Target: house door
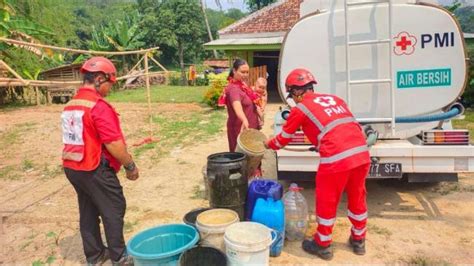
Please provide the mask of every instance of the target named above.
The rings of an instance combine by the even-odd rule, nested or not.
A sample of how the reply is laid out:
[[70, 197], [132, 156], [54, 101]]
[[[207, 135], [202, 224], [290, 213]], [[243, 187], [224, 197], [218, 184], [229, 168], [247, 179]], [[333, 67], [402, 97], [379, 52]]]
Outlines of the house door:
[[280, 51], [255, 51], [253, 57], [254, 61], [253, 62], [254, 67], [266, 65], [267, 69], [268, 76], [267, 81], [268, 79], [268, 101], [273, 103], [282, 102], [278, 90], [278, 82], [277, 78], [278, 74], [279, 56]]

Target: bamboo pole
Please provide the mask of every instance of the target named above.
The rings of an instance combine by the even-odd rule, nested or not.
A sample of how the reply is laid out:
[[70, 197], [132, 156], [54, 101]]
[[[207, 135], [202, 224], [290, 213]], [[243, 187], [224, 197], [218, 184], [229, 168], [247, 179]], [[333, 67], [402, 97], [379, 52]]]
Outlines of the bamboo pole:
[[35, 88], [36, 101], [36, 105], [40, 105], [39, 89], [37, 86], [33, 87]]
[[156, 60], [152, 57], [149, 58], [154, 62], [166, 72], [168, 72], [168, 70]]
[[[32, 86], [47, 87], [53, 87], [75, 85], [81, 85], [83, 81], [57, 81], [37, 80], [23, 80]], [[24, 84], [22, 81], [16, 78], [0, 78], [0, 87], [17, 86], [23, 86]], [[146, 76], [147, 73], [137, 73], [137, 74], [118, 77], [117, 80], [121, 80], [126, 79], [133, 77], [137, 77]], [[168, 72], [160, 71], [154, 72], [148, 72], [149, 77], [158, 74], [165, 74]]]
[[141, 54], [145, 54], [151, 51], [154, 51], [159, 49], [159, 47], [155, 47], [142, 50], [126, 51], [119, 52], [99, 51], [87, 50], [75, 49], [46, 45], [33, 43], [21, 41], [11, 39], [0, 37], [0, 41], [2, 41], [13, 44], [22, 45], [41, 48], [45, 48], [62, 51], [82, 54], [101, 55], [118, 55]]
[[128, 72], [127, 74], [130, 74], [133, 70], [139, 66], [139, 63], [140, 65], [144, 58], [143, 56]]
[[0, 58], [0, 64], [2, 65], [11, 73], [18, 79], [24, 84], [22, 85], [29, 85], [29, 82], [26, 81], [15, 71], [6, 63], [2, 60]]
[[145, 77], [146, 88], [147, 92], [148, 110], [149, 116], [150, 130], [150, 134], [149, 136], [151, 140], [153, 135], [153, 130], [152, 123], [153, 123], [152, 119], [151, 100], [150, 84], [149, 80], [148, 61], [148, 54], [147, 52], [144, 56]]

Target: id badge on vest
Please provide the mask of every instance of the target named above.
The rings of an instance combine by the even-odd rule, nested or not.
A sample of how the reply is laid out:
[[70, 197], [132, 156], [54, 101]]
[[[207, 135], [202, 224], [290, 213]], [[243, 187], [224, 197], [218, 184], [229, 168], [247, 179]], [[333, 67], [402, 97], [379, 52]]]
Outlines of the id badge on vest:
[[83, 146], [84, 144], [83, 136], [84, 126], [83, 121], [84, 111], [80, 110], [71, 110], [69, 111], [63, 111], [61, 117], [62, 121], [63, 139], [63, 144], [75, 145], [79, 145]]

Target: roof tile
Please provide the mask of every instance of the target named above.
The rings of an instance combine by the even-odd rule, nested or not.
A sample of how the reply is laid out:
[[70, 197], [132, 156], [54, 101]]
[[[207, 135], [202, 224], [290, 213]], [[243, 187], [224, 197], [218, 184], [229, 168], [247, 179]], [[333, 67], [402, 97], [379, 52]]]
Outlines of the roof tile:
[[260, 10], [219, 31], [219, 35], [236, 34], [260, 33], [267, 32], [285, 32], [289, 30], [300, 17], [300, 5], [304, 0], [281, 0], [281, 1]]

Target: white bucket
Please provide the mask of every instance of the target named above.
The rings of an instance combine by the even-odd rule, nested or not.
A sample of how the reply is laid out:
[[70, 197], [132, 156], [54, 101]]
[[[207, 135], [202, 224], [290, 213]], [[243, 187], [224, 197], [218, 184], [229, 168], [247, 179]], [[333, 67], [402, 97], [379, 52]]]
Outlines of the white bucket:
[[228, 227], [225, 232], [224, 239], [226, 247], [226, 253], [230, 266], [263, 265], [269, 265], [269, 248], [272, 243], [272, 230], [261, 224], [253, 222], [239, 222]]
[[247, 173], [250, 177], [253, 174], [260, 164], [265, 152], [265, 148], [263, 144], [267, 138], [263, 133], [258, 130], [254, 129], [248, 129], [240, 133], [237, 139], [237, 143], [236, 152], [240, 152], [247, 155]]
[[199, 214], [196, 219], [196, 227], [200, 234], [200, 244], [208, 246], [212, 246], [219, 249], [225, 253], [224, 235], [226, 228], [231, 225], [239, 221], [239, 217], [236, 211], [225, 209], [210, 209], [212, 210], [205, 211]]

